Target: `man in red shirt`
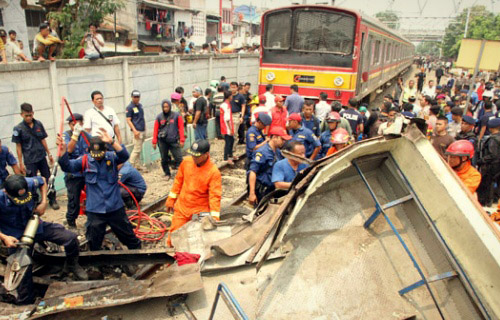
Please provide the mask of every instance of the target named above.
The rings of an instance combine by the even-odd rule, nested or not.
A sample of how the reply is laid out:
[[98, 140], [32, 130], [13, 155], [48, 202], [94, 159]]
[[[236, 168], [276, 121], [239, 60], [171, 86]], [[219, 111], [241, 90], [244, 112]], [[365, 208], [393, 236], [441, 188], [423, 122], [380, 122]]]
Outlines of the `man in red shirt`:
[[284, 104], [283, 106], [284, 101], [283, 97], [280, 95], [276, 95], [275, 100], [275, 106], [271, 110], [272, 124], [271, 122], [270, 129], [274, 127], [281, 127], [286, 130], [286, 125], [288, 116], [288, 112], [284, 106]]

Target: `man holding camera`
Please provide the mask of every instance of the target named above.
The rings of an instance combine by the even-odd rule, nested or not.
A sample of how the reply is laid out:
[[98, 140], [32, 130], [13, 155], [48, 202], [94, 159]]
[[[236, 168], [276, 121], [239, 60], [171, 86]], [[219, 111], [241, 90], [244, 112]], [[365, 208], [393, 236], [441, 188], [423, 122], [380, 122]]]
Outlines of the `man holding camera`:
[[105, 43], [103, 38], [101, 34], [97, 33], [98, 24], [92, 23], [89, 26], [89, 30], [82, 39], [80, 43], [81, 47], [85, 45], [85, 55], [84, 57], [90, 60], [94, 60], [100, 58], [104, 58], [101, 52], [101, 50]]

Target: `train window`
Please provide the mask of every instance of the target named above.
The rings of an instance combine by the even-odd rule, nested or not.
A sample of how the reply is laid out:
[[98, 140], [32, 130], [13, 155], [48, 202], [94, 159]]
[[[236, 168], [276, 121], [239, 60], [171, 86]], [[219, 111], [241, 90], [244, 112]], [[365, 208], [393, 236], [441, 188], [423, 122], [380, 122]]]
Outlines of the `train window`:
[[393, 44], [389, 43], [385, 46], [387, 46], [386, 51], [386, 62], [390, 62], [391, 58], [391, 49], [392, 45]]
[[378, 65], [380, 62], [380, 50], [381, 42], [380, 40], [376, 40], [375, 43], [375, 47], [373, 51], [375, 53], [373, 53], [375, 58], [373, 62], [373, 65]]
[[352, 53], [354, 42], [354, 38], [356, 21], [353, 16], [338, 12], [321, 10], [295, 10], [295, 26], [293, 44], [293, 49], [299, 51], [308, 51], [324, 53], [332, 53], [344, 55], [348, 55]]
[[291, 10], [285, 10], [283, 11], [274, 12], [266, 16], [265, 23], [265, 31], [263, 45], [265, 49], [288, 50], [290, 47], [292, 15]]

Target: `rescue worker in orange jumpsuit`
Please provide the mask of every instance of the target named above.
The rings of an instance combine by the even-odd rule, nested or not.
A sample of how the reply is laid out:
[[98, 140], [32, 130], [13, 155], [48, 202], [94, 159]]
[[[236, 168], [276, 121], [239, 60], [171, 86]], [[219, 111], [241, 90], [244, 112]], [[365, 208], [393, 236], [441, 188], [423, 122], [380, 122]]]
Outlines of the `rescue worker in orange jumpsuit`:
[[172, 232], [178, 229], [191, 220], [193, 214], [197, 214], [208, 211], [213, 219], [218, 221], [220, 218], [220, 205], [222, 192], [221, 177], [221, 173], [215, 164], [211, 161], [209, 153], [210, 145], [207, 140], [199, 140], [194, 142], [188, 152], [191, 156], [185, 157], [180, 165], [173, 185], [168, 196], [166, 203], [167, 212], [174, 212], [167, 244], [171, 247], [171, 241], [170, 236]]
[[449, 145], [445, 153], [448, 163], [453, 169], [464, 184], [469, 190], [473, 195], [481, 182], [481, 175], [471, 164], [471, 159], [474, 154], [474, 146], [470, 141], [466, 140], [458, 140]]
[[331, 138], [331, 142], [333, 146], [329, 149], [326, 155], [327, 156], [328, 156], [344, 148], [348, 145], [350, 137], [348, 132], [344, 129], [342, 128], [338, 128], [332, 133]]

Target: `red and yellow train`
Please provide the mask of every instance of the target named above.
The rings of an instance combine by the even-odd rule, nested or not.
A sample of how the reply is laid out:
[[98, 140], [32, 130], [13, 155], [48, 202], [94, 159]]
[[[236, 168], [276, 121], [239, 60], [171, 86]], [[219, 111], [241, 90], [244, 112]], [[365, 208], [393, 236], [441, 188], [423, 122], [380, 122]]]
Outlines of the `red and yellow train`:
[[365, 99], [386, 83], [410, 67], [414, 54], [414, 45], [404, 38], [378, 21], [374, 19], [351, 10], [329, 6], [313, 5], [298, 5], [274, 9], [266, 12], [262, 16], [260, 69], [259, 74], [259, 93], [264, 93], [267, 84], [273, 84], [275, 94], [289, 95], [291, 84], [299, 85], [299, 93], [306, 98], [317, 99], [321, 91], [328, 94], [328, 100], [340, 100], [344, 105], [352, 96], [360, 100]]

